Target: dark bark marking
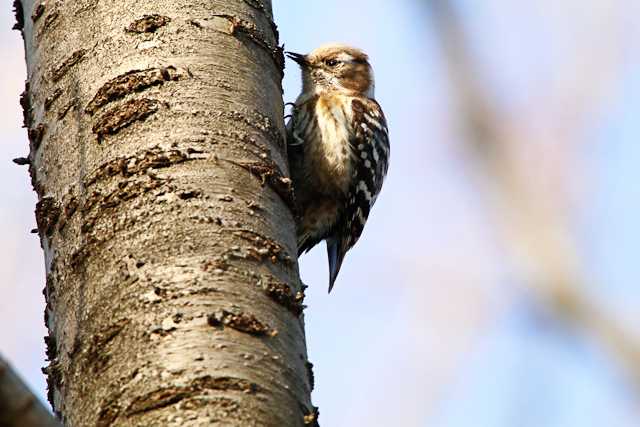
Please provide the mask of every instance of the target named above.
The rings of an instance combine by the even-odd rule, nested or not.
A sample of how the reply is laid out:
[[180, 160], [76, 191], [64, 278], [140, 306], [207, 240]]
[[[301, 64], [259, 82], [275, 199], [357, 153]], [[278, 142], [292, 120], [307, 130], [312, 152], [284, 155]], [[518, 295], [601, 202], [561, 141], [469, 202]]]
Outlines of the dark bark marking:
[[291, 288], [288, 284], [281, 282], [277, 282], [269, 282], [263, 285], [266, 294], [276, 303], [284, 307], [296, 317], [300, 315], [304, 309], [304, 305], [301, 303], [305, 295], [300, 292], [294, 294]]
[[273, 20], [273, 16], [267, 9], [263, 2], [259, 0], [244, 0], [245, 3], [257, 10], [263, 13], [265, 17], [268, 21], [273, 32], [275, 41], [278, 46], [279, 44], [279, 32], [277, 26]]
[[[62, 382], [62, 373], [60, 363], [56, 360], [52, 360], [47, 366], [42, 368], [42, 372], [47, 376], [47, 398], [50, 403], [54, 408], [54, 394], [55, 390], [61, 386]], [[55, 415], [58, 415], [57, 411]]]
[[265, 14], [268, 18], [272, 18], [271, 17], [266, 8], [264, 4], [264, 3], [259, 0], [243, 0], [244, 2], [253, 8], [260, 11]]
[[277, 331], [260, 322], [254, 315], [240, 312], [241, 313], [235, 313], [222, 309], [207, 316], [207, 321], [210, 326], [217, 327], [229, 327], [238, 331], [257, 336], [268, 336], [272, 337], [277, 335]]
[[109, 103], [122, 98], [129, 94], [142, 91], [150, 87], [160, 85], [168, 81], [175, 81], [189, 74], [188, 70], [180, 70], [173, 66], [169, 66], [164, 68], [151, 68], [144, 70], [133, 70], [112, 79], [105, 83], [97, 92], [94, 97], [85, 109], [86, 113], [93, 114], [101, 107]]
[[111, 359], [111, 356], [109, 352], [106, 348], [108, 344], [112, 342], [125, 328], [129, 324], [129, 319], [121, 319], [108, 326], [105, 330], [94, 335], [91, 338], [87, 356], [83, 360], [92, 366], [92, 372], [97, 373], [103, 370]]
[[[44, 323], [49, 329], [49, 312], [51, 308], [52, 299], [55, 294], [55, 279], [53, 271], [46, 273], [45, 286], [42, 292], [45, 298]], [[49, 346], [47, 342], [47, 355], [49, 360], [53, 360], [56, 356], [55, 352], [56, 348], [55, 345], [52, 349], [54, 352], [50, 354]], [[49, 338], [50, 337], [45, 337], [45, 343]], [[55, 259], [53, 263], [55, 271], [55, 267]], [[51, 338], [55, 340], [55, 336]]]
[[247, 206], [248, 208], [251, 212], [255, 212], [264, 211], [264, 208], [258, 203], [252, 200], [253, 201], [246, 201]]
[[62, 94], [62, 90], [61, 88], [57, 88], [52, 94], [45, 99], [44, 105], [45, 111], [49, 111], [51, 107], [60, 96]]
[[116, 420], [120, 414], [122, 409], [118, 402], [121, 397], [123, 393], [122, 390], [117, 390], [117, 391], [110, 393], [110, 395], [104, 399], [100, 410], [98, 414], [98, 419], [96, 423], [96, 427], [110, 427]]
[[145, 15], [141, 18], [131, 23], [125, 30], [125, 32], [142, 34], [143, 33], [153, 33], [158, 29], [168, 24], [171, 20], [169, 17], [156, 14], [150, 15]]
[[312, 364], [309, 360], [305, 361], [305, 366], [307, 371], [308, 379], [310, 387], [310, 391], [313, 391], [315, 386], [315, 378], [313, 370], [313, 362]]
[[119, 106], [113, 108], [104, 113], [92, 127], [92, 131], [98, 136], [98, 140], [101, 142], [104, 136], [113, 134], [137, 121], [142, 121], [159, 110], [159, 102], [155, 100], [143, 98], [129, 101]]
[[59, 81], [71, 68], [82, 60], [87, 53], [87, 49], [80, 49], [76, 51], [69, 57], [59, 66], [51, 72], [51, 78], [54, 83]]
[[48, 237], [52, 235], [55, 226], [60, 216], [61, 210], [60, 205], [53, 196], [44, 196], [37, 202], [35, 212], [38, 227], [39, 231]]
[[135, 398], [128, 407], [125, 414], [130, 417], [134, 415], [169, 406], [208, 390], [225, 391], [236, 391], [249, 394], [254, 394], [260, 391], [260, 387], [256, 384], [244, 379], [229, 377], [214, 377], [207, 375], [195, 379], [185, 386], [172, 386], [155, 390], [142, 396]]
[[[46, 346], [46, 356], [48, 361], [50, 362], [48, 366], [42, 369], [42, 371], [47, 377], [46, 381], [47, 383], [47, 397], [52, 406], [54, 401], [54, 389], [59, 386], [61, 382], [61, 373], [57, 364], [57, 359], [58, 353], [57, 348], [57, 344], [55, 336], [51, 335], [51, 331], [49, 329], [49, 335], [44, 337], [44, 341]], [[47, 307], [45, 310], [45, 323], [48, 328], [48, 318]], [[51, 280], [48, 274], [47, 281], [48, 282], [52, 281]], [[46, 285], [52, 287], [52, 285]]]
[[55, 337], [51, 335], [44, 337], [46, 348], [47, 359], [50, 363], [48, 365], [42, 368], [42, 373], [46, 375], [47, 397], [53, 408], [54, 404], [54, 391], [61, 385], [62, 373], [57, 358], [57, 350]]
[[231, 120], [242, 122], [263, 133], [269, 141], [275, 142], [278, 146], [284, 149], [286, 145], [284, 138], [274, 123], [266, 116], [256, 111], [254, 111], [248, 114], [238, 111], [232, 111], [223, 114]]
[[[108, 210], [116, 207], [121, 203], [141, 196], [165, 184], [164, 180], [149, 179], [151, 180], [132, 180], [121, 182], [115, 190], [107, 194], [97, 191], [93, 191], [87, 198], [85, 203], [82, 208], [82, 212], [85, 213], [85, 221], [81, 226], [81, 232], [86, 233], [90, 232], [99, 218], [109, 214]], [[90, 213], [95, 208], [95, 212]]]
[[32, 22], [36, 22], [43, 14], [45, 10], [45, 4], [44, 2], [40, 2], [36, 7], [33, 12], [31, 16]]
[[57, 357], [57, 347], [56, 340], [55, 336], [51, 335], [44, 337], [44, 341], [46, 346], [46, 352], [47, 360], [52, 361], [56, 359]]
[[148, 169], [156, 169], [165, 168], [177, 164], [197, 159], [203, 152], [194, 148], [180, 149], [165, 149], [159, 146], [154, 146], [144, 151], [128, 157], [120, 157], [105, 163], [100, 166], [86, 177], [83, 182], [86, 188], [100, 180], [119, 175], [125, 177], [129, 177], [146, 173]]
[[25, 157], [18, 157], [11, 160], [16, 164], [19, 165], [29, 165], [30, 163], [30, 162], [29, 158]]
[[62, 120], [66, 115], [70, 109], [74, 107], [74, 101], [72, 100], [59, 111], [57, 116], [58, 120]]
[[22, 31], [24, 27], [24, 15], [23, 6], [20, 0], [14, 0], [13, 4], [13, 8], [15, 16], [16, 23], [13, 25], [12, 29]]
[[28, 129], [28, 136], [31, 143], [31, 149], [32, 153], [38, 150], [43, 138], [46, 131], [46, 124], [40, 123], [36, 127]]
[[80, 19], [83, 19], [79, 17], [86, 12], [94, 11], [98, 4], [101, 0], [84, 0], [86, 1], [80, 3], [78, 8], [72, 14]]
[[[243, 408], [237, 401], [230, 398], [206, 396], [207, 397], [193, 396], [181, 404], [181, 408], [185, 410], [194, 410], [200, 408], [207, 407], [210, 415], [210, 419], [213, 425], [219, 424], [220, 420], [229, 417], [231, 413], [239, 423], [245, 420], [253, 420], [253, 417], [247, 413], [247, 408]], [[211, 410], [215, 411], [212, 415]], [[241, 420], [242, 416], [246, 417]], [[243, 425], [250, 425], [248, 424], [240, 424]]]
[[226, 14], [216, 14], [212, 16], [223, 18], [229, 21], [230, 25], [229, 31], [232, 36], [243, 35], [249, 40], [268, 52], [268, 53], [273, 60], [281, 77], [284, 75], [284, 67], [285, 61], [283, 48], [277, 44], [277, 39], [275, 46], [271, 45], [267, 40], [265, 36], [254, 23], [240, 19], [232, 15]]
[[[86, 176], [82, 183], [85, 189], [98, 182], [116, 176], [127, 178], [143, 175], [150, 169], [165, 168], [188, 161], [195, 160], [202, 151], [191, 148], [183, 149], [166, 149], [156, 146], [132, 156], [116, 158], [103, 164]], [[87, 214], [85, 223], [81, 226], [84, 232], [88, 232], [93, 227], [98, 215], [89, 215], [90, 211], [97, 206], [101, 209], [113, 207], [125, 200], [129, 200], [139, 195], [144, 194], [164, 184], [163, 180], [153, 179], [149, 181], [132, 180], [122, 184], [113, 192], [106, 194], [97, 191], [91, 192], [81, 207], [77, 198], [70, 191], [63, 199], [62, 213], [58, 222], [58, 230], [62, 231], [68, 222], [78, 210]], [[188, 190], [177, 194], [181, 199], [186, 200], [203, 195], [199, 190]]]
[[35, 38], [39, 40], [45, 33], [49, 32], [49, 30], [56, 22], [59, 17], [59, 12], [55, 10], [46, 16], [42, 25], [38, 31]]
[[74, 270], [78, 269], [83, 266], [84, 262], [88, 256], [88, 250], [86, 245], [84, 245], [73, 251], [70, 257], [70, 264]]
[[199, 21], [193, 20], [188, 20], [187, 22], [191, 25], [199, 29], [202, 29], [203, 27], [203, 26]]
[[274, 264], [281, 261], [288, 265], [292, 265], [293, 261], [291, 257], [281, 245], [272, 239], [266, 237], [254, 231], [243, 229], [238, 230], [232, 230], [233, 234], [255, 245], [247, 250], [247, 255], [245, 258], [260, 262], [268, 259]]
[[262, 186], [267, 185], [279, 196], [294, 215], [298, 214], [292, 182], [290, 178], [284, 176], [278, 167], [274, 163], [260, 162], [239, 162], [228, 160], [229, 162], [238, 166], [246, 170], [259, 179]]
[[29, 95], [29, 91], [30, 85], [28, 81], [25, 81], [25, 87], [24, 91], [20, 94], [20, 104], [22, 108], [23, 112], [23, 127], [28, 128], [31, 126], [32, 120], [32, 110]]
[[63, 203], [62, 214], [60, 217], [58, 224], [58, 230], [61, 231], [65, 228], [66, 225], [69, 220], [77, 210], [79, 206], [78, 200], [70, 191], [63, 199]]
[[182, 191], [178, 193], [178, 197], [182, 200], [188, 200], [201, 197], [203, 195], [202, 191], [193, 189], [195, 190], [188, 190]]
[[[268, 117], [256, 111], [248, 113], [237, 111], [218, 112], [217, 116], [222, 119], [240, 122], [248, 126], [264, 135], [268, 142], [272, 143], [284, 151], [286, 145], [285, 140], [278, 128]], [[215, 135], [225, 137], [236, 139], [246, 144], [249, 144], [258, 149], [257, 153], [249, 149], [243, 144], [238, 146], [263, 160], [270, 156], [270, 150], [268, 146], [261, 144], [255, 136], [247, 132], [233, 131], [222, 131], [217, 129], [213, 131]]]
[[223, 257], [219, 257], [213, 260], [207, 260], [202, 263], [201, 269], [206, 272], [212, 271], [215, 272], [220, 272], [227, 271], [230, 266], [226, 259]]
[[101, 408], [98, 415], [98, 419], [96, 423], [96, 427], [109, 427], [115, 422], [119, 415], [121, 410], [120, 406], [116, 403], [114, 398], [114, 400], [109, 402]]

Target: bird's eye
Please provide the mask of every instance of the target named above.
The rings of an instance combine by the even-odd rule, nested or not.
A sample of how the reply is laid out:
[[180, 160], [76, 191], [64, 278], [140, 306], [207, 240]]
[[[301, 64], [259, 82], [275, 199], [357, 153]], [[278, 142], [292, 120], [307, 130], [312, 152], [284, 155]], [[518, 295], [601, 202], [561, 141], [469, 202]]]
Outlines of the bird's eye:
[[327, 59], [324, 61], [325, 65], [326, 65], [330, 67], [335, 67], [338, 63], [339, 62], [335, 59]]

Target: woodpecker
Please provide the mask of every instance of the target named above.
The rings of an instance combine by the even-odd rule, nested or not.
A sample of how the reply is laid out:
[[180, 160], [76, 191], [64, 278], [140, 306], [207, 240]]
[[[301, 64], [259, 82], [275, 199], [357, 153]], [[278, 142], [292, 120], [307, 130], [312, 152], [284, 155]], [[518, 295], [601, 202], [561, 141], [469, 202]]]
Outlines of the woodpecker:
[[297, 223], [298, 255], [308, 251], [321, 241], [326, 240], [329, 266], [329, 293], [333, 287], [347, 251], [353, 247], [360, 237], [372, 207], [381, 189], [388, 167], [390, 149], [386, 119], [380, 106], [374, 98], [374, 75], [368, 57], [361, 49], [338, 44], [324, 45], [308, 54], [287, 52], [287, 56], [300, 66], [302, 74], [302, 90], [292, 107], [291, 116], [287, 126], [287, 149], [293, 185], [300, 213]]

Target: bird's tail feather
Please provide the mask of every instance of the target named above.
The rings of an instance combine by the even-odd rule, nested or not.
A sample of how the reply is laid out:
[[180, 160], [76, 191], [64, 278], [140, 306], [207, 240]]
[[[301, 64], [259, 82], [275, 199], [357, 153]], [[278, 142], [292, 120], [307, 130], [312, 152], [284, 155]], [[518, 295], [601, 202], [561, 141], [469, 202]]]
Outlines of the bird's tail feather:
[[346, 253], [342, 243], [342, 239], [336, 238], [331, 239], [327, 239], [327, 250], [329, 265], [330, 280], [329, 281], [329, 293], [330, 293], [335, 283], [335, 281], [339, 272]]

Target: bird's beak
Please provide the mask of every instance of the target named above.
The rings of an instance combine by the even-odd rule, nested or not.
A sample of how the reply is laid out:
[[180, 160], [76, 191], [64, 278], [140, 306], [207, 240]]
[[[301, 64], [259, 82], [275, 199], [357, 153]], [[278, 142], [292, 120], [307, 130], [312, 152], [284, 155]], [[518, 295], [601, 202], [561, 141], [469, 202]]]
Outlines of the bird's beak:
[[293, 52], [287, 52], [289, 51], [285, 52], [288, 57], [297, 63], [302, 67], [305, 67], [309, 65], [306, 55], [301, 54]]

